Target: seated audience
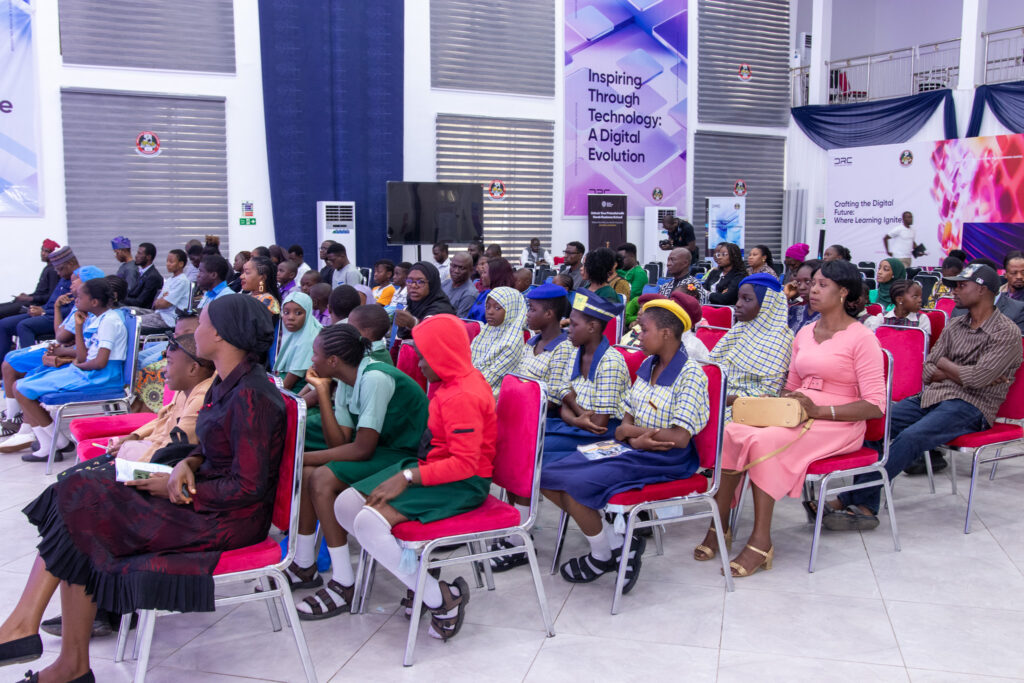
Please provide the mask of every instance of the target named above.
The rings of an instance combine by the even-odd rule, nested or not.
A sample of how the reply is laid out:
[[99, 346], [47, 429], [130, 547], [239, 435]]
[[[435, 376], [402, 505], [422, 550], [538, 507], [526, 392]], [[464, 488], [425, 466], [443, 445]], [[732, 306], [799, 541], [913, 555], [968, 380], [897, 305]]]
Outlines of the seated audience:
[[241, 294], [247, 294], [262, 303], [274, 317], [280, 314], [280, 294], [276, 277], [276, 268], [270, 258], [258, 256], [253, 256], [243, 267]]
[[952, 298], [952, 287], [947, 283], [946, 278], [953, 277], [959, 274], [964, 269], [964, 261], [954, 256], [948, 256], [943, 261], [941, 265], [941, 275], [942, 279], [934, 286], [926, 308], [935, 308], [939, 298]]
[[869, 317], [864, 323], [868, 328], [875, 332], [880, 325], [886, 325], [908, 327], [918, 327], [931, 336], [931, 327], [929, 317], [921, 313], [922, 288], [919, 282], [909, 280], [892, 281], [889, 291], [889, 295], [894, 304], [893, 308], [885, 313]]
[[208, 305], [212, 300], [235, 293], [225, 280], [228, 274], [229, 267], [226, 259], [218, 255], [206, 255], [201, 259], [196, 280], [197, 288], [204, 293], [197, 306], [200, 309]]
[[305, 384], [306, 373], [312, 364], [313, 343], [323, 326], [312, 316], [312, 299], [307, 295], [294, 290], [284, 300], [281, 312], [282, 333], [280, 347], [275, 358], [273, 371], [282, 381], [284, 388], [297, 393]]
[[478, 293], [470, 277], [473, 270], [472, 258], [467, 252], [460, 252], [450, 257], [449, 268], [450, 278], [442, 283], [443, 290], [455, 310], [458, 317], [463, 318], [467, 317], [474, 303]]
[[485, 248], [484, 256], [488, 259], [502, 258], [502, 250], [500, 245], [496, 243], [492, 243]]
[[374, 361], [368, 354], [369, 345], [356, 328], [346, 323], [324, 329], [314, 343], [312, 384], [316, 389], [320, 406], [330, 405], [329, 387], [335, 379], [339, 384], [334, 401], [334, 411], [322, 410], [323, 430], [329, 446], [324, 450], [305, 452], [303, 464], [303, 486], [307, 493], [301, 501], [296, 557], [286, 573], [294, 588], [313, 588], [324, 584], [316, 568], [315, 531], [318, 520], [332, 560], [333, 576], [326, 586], [296, 605], [301, 619], [322, 619], [349, 611], [352, 602], [354, 577], [346, 529], [339, 525], [334, 504], [342, 491], [394, 465], [416, 459], [421, 439], [427, 424], [427, 399], [421, 388], [407, 375], [390, 365]]
[[533, 271], [527, 268], [522, 268], [514, 271], [514, 288], [521, 294], [525, 294], [529, 289], [532, 284], [533, 276]]
[[622, 265], [617, 274], [630, 283], [630, 291], [627, 295], [627, 301], [639, 297], [643, 292], [643, 288], [647, 285], [649, 280], [647, 271], [638, 263], [636, 245], [628, 242], [618, 246], [618, 257], [622, 260]]
[[362, 275], [354, 264], [349, 261], [345, 246], [339, 243], [334, 243], [328, 248], [326, 261], [333, 268], [329, 278], [323, 278], [331, 283], [333, 289], [345, 283], [352, 286], [362, 283]]
[[244, 268], [244, 264], [253, 256], [252, 252], [246, 251], [242, 251], [235, 255], [233, 262], [232, 271], [226, 279], [228, 286], [236, 293], [241, 291], [241, 278]]
[[395, 292], [395, 288], [392, 283], [395, 267], [393, 262], [389, 259], [380, 259], [374, 263], [373, 274], [374, 286], [372, 289], [372, 295], [374, 300], [379, 304], [383, 306], [389, 305]]
[[543, 494], [571, 516], [586, 537], [590, 547], [589, 554], [565, 562], [560, 569], [561, 578], [573, 583], [588, 583], [607, 573], [615, 573], [623, 552], [629, 553], [623, 593], [632, 589], [638, 579], [646, 539], [636, 533], [629, 542], [606, 521], [602, 513], [612, 495], [646, 485], [688, 478], [699, 468], [699, 456], [691, 440], [707, 423], [710, 413], [707, 380], [699, 365], [689, 358], [681, 343], [681, 334], [693, 326], [686, 311], [671, 299], [658, 299], [646, 303], [640, 316], [642, 348], [648, 356], [638, 371], [636, 380], [626, 397], [622, 422], [615, 431], [615, 439], [629, 448], [613, 457], [591, 460], [582, 453], [576, 452], [543, 468], [541, 484]]
[[[27, 348], [36, 343], [37, 336], [48, 334], [52, 331], [54, 322], [54, 311], [57, 300], [69, 291], [71, 274], [80, 266], [70, 247], [66, 246], [51, 252], [49, 259], [60, 278], [43, 306], [30, 304], [26, 313], [21, 313], [0, 319], [0, 362], [4, 359], [10, 350], [13, 336], [17, 336], [20, 348]], [[63, 308], [70, 309], [72, 304], [68, 303]]]
[[291, 245], [288, 249], [287, 256], [287, 260], [295, 264], [296, 268], [296, 279], [300, 281], [304, 275], [312, 270], [310, 266], [304, 262], [304, 250], [302, 246], [296, 243]]
[[[308, 293], [313, 303], [313, 313], [315, 318], [321, 325], [326, 326], [331, 324], [331, 316], [329, 308], [329, 300], [332, 290], [328, 283], [318, 282], [311, 286]], [[311, 270], [306, 276], [317, 272]]]
[[585, 280], [584, 285], [587, 289], [613, 304], [622, 305], [622, 300], [619, 293], [608, 283], [615, 271], [616, 260], [614, 252], [607, 248], [599, 248], [586, 253], [583, 266]]
[[[731, 422], [725, 428], [722, 455], [722, 483], [715, 497], [723, 524], [728, 524], [729, 512], [745, 472], [749, 478], [754, 504], [754, 527], [744, 548], [730, 564], [733, 577], [745, 577], [772, 567], [774, 548], [771, 538], [771, 522], [775, 502], [785, 496], [795, 497], [801, 494], [808, 466], [816, 460], [858, 449], [863, 441], [867, 420], [880, 417], [885, 404], [885, 388], [882, 353], [876, 337], [850, 315], [863, 283], [857, 268], [843, 259], [824, 263], [815, 271], [811, 295], [821, 319], [800, 330], [793, 345], [793, 363], [789, 365], [785, 395], [799, 400], [810, 419], [798, 427], [757, 427]], [[710, 560], [723, 550], [719, 548], [713, 527], [693, 552], [697, 561]], [[725, 528], [726, 544], [731, 543], [731, 530]]]
[[[963, 434], [983, 430], [991, 427], [1022, 359], [1020, 332], [1012, 322], [996, 308], [995, 301], [1000, 281], [995, 269], [983, 264], [971, 264], [949, 281], [955, 282], [954, 296], [968, 313], [951, 318], [928, 355], [923, 371], [924, 389], [921, 394], [901, 400], [892, 407], [889, 455], [885, 468], [890, 481], [925, 453]], [[841, 493], [837, 500], [831, 501], [824, 523], [827, 528], [835, 530], [861, 530], [877, 528], [880, 499], [880, 487]], [[880, 479], [880, 475], [872, 473], [855, 477], [855, 483]], [[881, 449], [883, 444], [872, 444]]]
[[[795, 276], [790, 282], [785, 285], [784, 292], [789, 301], [787, 313], [787, 324], [794, 336], [803, 327], [817, 320], [821, 315], [811, 307], [810, 292], [813, 274], [823, 262], [815, 259], [804, 262], [797, 270]], [[864, 289], [864, 295], [868, 296], [868, 291]]]
[[743, 260], [738, 246], [732, 243], [722, 242], [715, 248], [714, 257], [718, 267], [710, 272], [703, 282], [703, 286], [708, 292], [708, 303], [720, 305], [735, 305], [737, 300], [739, 283], [747, 275], [745, 262]]
[[221, 255], [220, 250], [220, 237], [216, 235], [208, 234], [205, 237], [205, 242], [202, 253], [203, 256], [212, 255]]
[[545, 284], [537, 287], [527, 293], [526, 328], [538, 332], [527, 341], [516, 373], [525, 377], [543, 382], [547, 391], [549, 407], [556, 409], [561, 402], [559, 390], [561, 383], [568, 375], [575, 349], [566, 332], [561, 328], [561, 321], [569, 313], [568, 292], [557, 284]]
[[890, 292], [891, 284], [895, 281], [906, 279], [906, 268], [901, 259], [893, 258], [887, 258], [879, 262], [876, 272], [877, 289], [873, 291], [873, 297], [872, 302], [880, 304], [886, 312], [894, 305]]
[[318, 253], [320, 261], [324, 262], [326, 264], [319, 270], [322, 282], [331, 283], [331, 277], [333, 269], [328, 259], [328, 249], [337, 242], [333, 240], [327, 239], [320, 244]]
[[299, 279], [299, 287], [302, 292], [306, 294], [310, 294], [312, 287], [317, 284], [321, 283], [320, 275], [318, 271], [309, 268]]
[[[343, 528], [355, 535], [361, 547], [410, 589], [416, 587], [417, 569], [402, 561], [403, 548], [392, 534], [392, 526], [408, 520], [430, 523], [478, 508], [486, 500], [491, 480], [497, 431], [493, 395], [484, 378], [471, 366], [469, 344], [463, 322], [451, 315], [438, 315], [411, 329], [424, 375], [437, 389], [429, 404], [428, 428], [431, 440], [424, 459], [412, 455], [346, 488], [334, 505], [335, 515]], [[411, 616], [416, 601], [423, 602], [431, 616], [430, 635], [446, 641], [458, 633], [463, 623], [470, 590], [462, 576], [449, 583], [427, 576], [422, 594], [408, 594], [403, 604]]]
[[1006, 284], [1001, 287], [1000, 291], [1001, 295], [1019, 302], [1024, 302], [1024, 252], [1017, 250], [1013, 250], [1007, 254], [1004, 260], [1004, 265], [1006, 280]]
[[270, 259], [273, 263], [276, 273], [276, 268], [279, 264], [287, 259], [287, 254], [282, 246], [275, 244], [271, 244], [268, 248], [268, 254]]
[[139, 320], [142, 335], [162, 333], [173, 328], [177, 318], [177, 310], [188, 310], [192, 303], [189, 298], [191, 283], [184, 273], [185, 265], [188, 259], [184, 251], [177, 249], [171, 249], [166, 258], [166, 267], [170, 277], [164, 280], [162, 290], [153, 303], [153, 312], [145, 314]]
[[806, 259], [809, 252], [809, 245], [802, 243], [796, 243], [788, 248], [785, 253], [785, 269], [781, 280], [784, 285], [795, 279], [797, 271]]
[[297, 266], [293, 261], [286, 259], [277, 265], [276, 274], [280, 295], [282, 299], [294, 290], [298, 290], [298, 283], [296, 282], [297, 274]]
[[479, 278], [475, 285], [478, 293], [466, 317], [481, 322], [485, 322], [485, 308], [487, 296], [491, 289], [497, 287], [514, 287], [514, 273], [508, 261], [500, 257], [482, 258], [477, 262], [477, 270], [479, 274]]
[[328, 308], [331, 316], [330, 325], [347, 322], [350, 314], [352, 310], [361, 305], [361, 300], [359, 294], [354, 287], [347, 285], [341, 285], [331, 291], [328, 301]]
[[[995, 303], [997, 309], [1017, 325], [1019, 330], [1024, 334], [1024, 303], [1007, 296], [997, 293]], [[992, 260], [985, 258], [976, 258], [969, 265], [985, 265], [994, 271], [998, 270], [998, 265]], [[966, 315], [968, 308], [962, 304], [958, 304], [951, 313], [951, 317]], [[950, 278], [950, 282], [956, 282], [958, 278]]]
[[[59, 585], [62, 596], [62, 645], [59, 657], [38, 675], [45, 680], [94, 680], [89, 667], [89, 636], [97, 607], [118, 615], [145, 608], [173, 611], [212, 611], [214, 598], [213, 572], [222, 551], [252, 545], [265, 539], [269, 530], [285, 430], [285, 411], [279, 392], [266, 378], [265, 371], [248, 356], [265, 352], [272, 338], [273, 326], [268, 312], [247, 297], [227, 297], [211, 304], [196, 335], [197, 355], [211, 359], [219, 374], [197, 423], [200, 445], [197, 453], [180, 462], [170, 476], [157, 474], [148, 479], [122, 483], [115, 481], [112, 464], [97, 468], [85, 463], [50, 485], [24, 512], [44, 537], [21, 601], [0, 628], [0, 664], [41, 657], [42, 645], [37, 633], [44, 609]], [[94, 514], [97, 499], [105, 502], [103, 516]]]
[[395, 265], [394, 276], [392, 283], [396, 290], [388, 307], [387, 307], [389, 314], [393, 316], [395, 310], [403, 309], [408, 306], [408, 301], [407, 278], [412, 267], [411, 263], [403, 261]]
[[785, 297], [781, 293], [781, 285], [774, 276], [761, 273], [741, 280], [736, 308], [736, 322], [710, 352], [710, 361], [721, 366], [727, 375], [727, 418], [731, 418], [731, 406], [737, 397], [777, 396], [782, 387], [790, 361], [793, 336], [787, 325]]
[[[691, 323], [690, 327], [682, 332], [681, 339], [683, 347], [689, 358], [702, 363], [710, 362], [710, 352], [703, 342], [696, 336], [695, 330], [702, 319], [702, 308], [695, 298], [685, 293], [681, 290], [675, 290], [669, 298], [655, 293], [643, 295], [639, 298], [641, 307], [650, 301], [670, 299], [686, 311]], [[641, 339], [642, 327], [638, 318], [632, 327], [620, 340], [621, 345], [641, 348]]]
[[835, 260], [841, 260], [850, 262], [852, 257], [849, 249], [842, 245], [834, 244], [826, 248], [823, 253], [821, 260], [824, 262]]
[[355, 327], [363, 337], [369, 341], [371, 345], [367, 357], [393, 366], [394, 363], [388, 350], [386, 338], [391, 328], [391, 322], [384, 308], [377, 304], [366, 304], [353, 309], [349, 316], [349, 323]]
[[519, 365], [523, 354], [523, 339], [525, 319], [525, 303], [521, 293], [511, 287], [495, 287], [488, 293], [485, 312], [486, 324], [482, 326], [481, 331], [471, 342], [471, 360], [474, 366], [484, 377], [490, 385], [496, 398], [502, 381], [505, 375], [515, 371]]
[[449, 246], [444, 242], [437, 242], [432, 247], [432, 255], [434, 259], [434, 263], [438, 270], [443, 284], [450, 279], [450, 267]]
[[560, 286], [568, 292], [573, 292], [575, 283], [571, 276], [565, 273], [559, 273], [552, 276], [552, 283]]
[[31, 293], [20, 293], [10, 302], [0, 304], [0, 318], [16, 315], [29, 305], [41, 305], [46, 303], [60, 278], [53, 265], [49, 262], [49, 257], [58, 247], [57, 243], [47, 238], [43, 242], [40, 252], [40, 258], [44, 265], [39, 277], [35, 290]]
[[131, 247], [131, 242], [129, 238], [122, 236], [118, 236], [111, 240], [111, 245], [115, 258], [119, 264], [116, 276], [122, 279], [130, 289], [136, 282], [138, 275], [138, 269], [134, 262]]
[[569, 320], [569, 339], [576, 348], [571, 366], [560, 382], [557, 397], [561, 402], [560, 416], [548, 418], [544, 446], [544, 462], [551, 463], [576, 452], [577, 447], [612, 438], [622, 418], [622, 403], [630, 385], [628, 369], [622, 355], [611, 347], [604, 335], [606, 324], [622, 311], [622, 305], [611, 303], [586, 288], [574, 293]]
[[264, 258], [271, 259], [271, 252], [267, 247], [263, 246], [257, 246], [252, 249], [250, 258], [255, 257], [259, 257]]
[[[155, 246], [147, 242], [142, 242], [136, 252], [134, 260], [139, 270], [135, 284], [129, 287], [125, 300], [125, 305], [149, 311], [153, 307], [153, 303], [163, 287], [163, 278], [155, 267], [154, 263], [157, 253]], [[193, 277], [189, 275], [189, 281], [194, 281]], [[201, 257], [201, 246], [199, 252]]]
[[583, 285], [582, 262], [583, 257], [586, 250], [583, 244], [577, 241], [568, 242], [563, 253], [564, 257], [564, 262], [559, 272], [569, 275], [573, 281], [573, 286], [569, 289], [572, 291], [580, 289]]
[[770, 249], [766, 245], [760, 244], [752, 247], [748, 251], [746, 260], [749, 274], [754, 274], [763, 273], [778, 277], [773, 267], [773, 261]]
[[186, 249], [188, 262], [183, 272], [187, 279], [191, 282], [195, 282], [198, 276], [198, 268], [203, 255], [203, 246], [196, 240], [191, 240], [188, 244]]
[[[166, 378], [164, 372], [166, 365], [165, 351], [168, 345], [165, 341], [146, 345], [139, 353], [138, 366], [135, 382], [137, 398], [132, 411], [159, 412], [164, 404]], [[198, 324], [199, 319], [197, 314], [179, 316], [173, 332], [175, 336], [193, 334]]]
[[396, 311], [393, 319], [398, 328], [397, 333], [400, 338], [406, 339], [411, 336], [411, 330], [425, 318], [443, 313], [454, 314], [454, 309], [444, 293], [437, 269], [430, 263], [422, 261], [411, 267], [405, 283], [408, 290], [408, 303], [405, 309]]
[[549, 266], [553, 264], [553, 260], [550, 253], [542, 248], [541, 241], [539, 238], [535, 237], [530, 240], [529, 246], [522, 250], [520, 260], [520, 265], [524, 266], [529, 263], [535, 266]]
[[[675, 291], [679, 290], [694, 298], [702, 305], [707, 303], [708, 291], [704, 289], [700, 281], [690, 274], [691, 260], [692, 256], [690, 250], [684, 247], [672, 249], [667, 257], [666, 268], [666, 274], [670, 280], [659, 287], [660, 294], [667, 298]], [[625, 321], [627, 328], [634, 327], [641, 303], [636, 299], [632, 299], [627, 305], [625, 311]]]

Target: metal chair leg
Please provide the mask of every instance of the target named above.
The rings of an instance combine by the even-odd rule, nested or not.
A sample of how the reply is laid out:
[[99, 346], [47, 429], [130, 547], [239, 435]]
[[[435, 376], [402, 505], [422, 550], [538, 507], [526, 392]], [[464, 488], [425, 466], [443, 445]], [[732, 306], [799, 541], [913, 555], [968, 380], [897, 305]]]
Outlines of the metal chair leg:
[[631, 544], [631, 540], [635, 532], [635, 521], [639, 514], [639, 508], [635, 507], [628, 513], [627, 518], [624, 539], [616, 574], [616, 580], [613, 595], [611, 610], [612, 615], [617, 614], [619, 602], [621, 598], [625, 580], [625, 575], [628, 565]]
[[725, 537], [722, 528], [722, 522], [717, 503], [714, 499], [708, 499], [707, 502], [711, 510], [712, 517], [716, 532], [716, 539], [720, 550], [719, 553], [723, 567], [723, 573], [725, 580], [727, 592], [734, 592], [734, 583], [729, 564], [728, 550], [725, 541]]
[[52, 474], [53, 465], [57, 451], [57, 443], [63, 412], [63, 406], [58, 406], [55, 411], [53, 418], [54, 435], [51, 441], [45, 473], [48, 475]]
[[732, 509], [730, 513], [730, 521], [729, 528], [732, 532], [735, 539], [737, 536], [738, 523], [741, 517], [743, 507], [745, 503], [749, 488], [748, 484], [749, 479], [745, 474], [740, 483], [740, 496], [738, 502]]
[[[267, 607], [273, 631], [278, 633], [282, 628], [281, 620], [276, 605], [276, 597], [264, 600]], [[274, 590], [271, 581], [268, 576], [260, 577], [260, 585], [264, 591], [269, 591]]]
[[114, 659], [114, 662], [119, 663], [123, 661], [129, 635], [131, 620], [134, 613], [130, 613], [122, 615], [119, 629], [117, 642]]
[[534, 545], [529, 533], [523, 532], [519, 534], [523, 538], [527, 551], [527, 556], [529, 560], [532, 577], [546, 631], [549, 637], [553, 637], [554, 633], [553, 624], [546, 599], [546, 595], [541, 578], [539, 566]]
[[552, 575], [556, 574], [559, 569], [560, 559], [565, 537], [567, 531], [569, 518], [568, 514], [563, 510], [559, 521], [556, 541], [550, 573]]
[[[307, 683], [316, 683], [317, 679], [315, 670], [294, 602], [290, 589], [284, 588], [282, 602], [286, 619], [292, 626], [293, 634], [306, 678]], [[275, 581], [285, 581], [283, 585], [287, 587], [287, 580], [282, 573], [279, 577], [275, 577]]]
[[901, 544], [900, 544], [897, 524], [893, 502], [893, 497], [891, 491], [891, 484], [887, 473], [884, 468], [880, 468], [883, 481], [883, 485], [882, 489], [884, 494], [889, 517], [894, 546], [894, 551], [901, 551]]
[[992, 481], [995, 479], [996, 474], [998, 465], [998, 461], [992, 463], [992, 467], [989, 476], [989, 480]]
[[973, 500], [975, 492], [981, 449], [976, 449], [973, 454], [971, 476], [965, 520], [964, 533], [969, 535], [970, 531], [970, 524], [973, 505]]
[[[495, 588], [492, 570], [489, 559], [481, 562], [486, 586], [488, 591], [493, 591]], [[483, 541], [478, 541], [476, 545], [480, 549], [477, 551], [482, 553], [487, 550]]]
[[661, 556], [663, 555], [663, 528], [661, 525], [657, 525], [653, 527], [652, 526], [656, 550], [656, 555]]
[[412, 665], [414, 652], [422, 607], [422, 601], [421, 597], [424, 590], [427, 574], [427, 559], [424, 555], [420, 561], [417, 573], [417, 583], [414, 595], [411, 615], [407, 640], [403, 662], [403, 665], [407, 667]]
[[924, 451], [924, 457], [929, 485], [930, 493], [934, 494], [936, 492], [934, 480], [934, 475], [931, 460], [931, 455], [930, 451]]
[[949, 471], [951, 479], [951, 487], [952, 495], [956, 495], [957, 491], [956, 458], [955, 456], [956, 451], [951, 450], [949, 454]]
[[141, 642], [141, 645], [136, 663], [136, 670], [134, 679], [136, 683], [144, 683], [150, 654], [156, 618], [156, 612], [153, 610], [144, 610], [140, 612], [140, 620], [138, 625], [137, 640], [137, 644]]
[[822, 479], [819, 485], [818, 502], [812, 538], [812, 542], [808, 567], [808, 572], [813, 573], [817, 555], [820, 536], [821, 532], [822, 522], [829, 482], [831, 478], [831, 474], [827, 474]]

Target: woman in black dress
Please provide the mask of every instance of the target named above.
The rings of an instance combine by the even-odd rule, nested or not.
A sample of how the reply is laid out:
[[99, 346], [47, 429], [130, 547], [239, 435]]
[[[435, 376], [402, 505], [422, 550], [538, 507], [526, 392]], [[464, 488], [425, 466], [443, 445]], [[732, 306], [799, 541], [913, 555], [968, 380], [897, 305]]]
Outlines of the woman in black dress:
[[717, 245], [714, 252], [714, 258], [718, 267], [711, 271], [703, 282], [704, 288], [710, 292], [708, 299], [710, 304], [721, 305], [735, 305], [738, 298], [739, 283], [747, 276], [747, 269], [739, 248], [736, 244], [724, 242]]
[[39, 552], [18, 606], [0, 627], [0, 665], [34, 660], [43, 653], [38, 631], [43, 611], [59, 585], [63, 618], [61, 654], [47, 669], [26, 675], [25, 681], [89, 683], [95, 680], [89, 666], [88, 644], [97, 605], [114, 614], [126, 614], [138, 609], [181, 611], [213, 611], [214, 603], [213, 571], [223, 551], [252, 545], [265, 539], [269, 529], [286, 426], [284, 400], [259, 363], [274, 336], [270, 312], [253, 297], [231, 296], [216, 299], [203, 309], [195, 336], [198, 354], [214, 363], [217, 375], [197, 419], [198, 446], [168, 474], [126, 483], [116, 482], [112, 464], [82, 463], [57, 480], [23, 511], [40, 532]]

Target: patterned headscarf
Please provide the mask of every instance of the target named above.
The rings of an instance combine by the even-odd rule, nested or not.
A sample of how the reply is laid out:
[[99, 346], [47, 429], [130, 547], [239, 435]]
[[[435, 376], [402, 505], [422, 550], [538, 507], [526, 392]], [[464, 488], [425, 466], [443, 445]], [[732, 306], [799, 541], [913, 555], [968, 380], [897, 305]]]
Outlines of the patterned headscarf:
[[740, 395], [776, 395], [782, 387], [788, 371], [792, 349], [793, 335], [788, 326], [786, 295], [767, 288], [758, 314], [753, 320], [736, 322], [730, 330], [711, 350], [710, 360], [723, 368], [727, 374], [730, 393]]
[[[473, 365], [482, 372], [492, 386], [496, 390], [503, 376], [519, 366], [524, 351], [525, 301], [521, 293], [510, 287], [496, 287], [489, 292], [486, 299], [492, 299], [506, 311], [503, 323], [497, 326], [485, 324], [478, 335], [472, 340], [471, 347]], [[495, 368], [511, 368], [505, 372], [491, 372]]]
[[283, 304], [294, 303], [302, 307], [305, 312], [305, 319], [303, 327], [294, 333], [284, 329], [282, 321], [282, 341], [280, 349], [274, 363], [274, 371], [278, 373], [289, 373], [302, 377], [312, 364], [313, 342], [323, 327], [313, 314], [312, 298], [300, 291], [293, 291], [285, 297]]

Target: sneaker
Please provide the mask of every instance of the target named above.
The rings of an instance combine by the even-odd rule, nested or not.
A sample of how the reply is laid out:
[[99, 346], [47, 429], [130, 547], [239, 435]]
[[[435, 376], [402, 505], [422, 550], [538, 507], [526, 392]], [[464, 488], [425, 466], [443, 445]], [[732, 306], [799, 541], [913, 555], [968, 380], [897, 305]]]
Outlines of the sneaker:
[[32, 433], [26, 433], [20, 432], [9, 437], [0, 444], [0, 453], [15, 453], [30, 448], [35, 439]]

